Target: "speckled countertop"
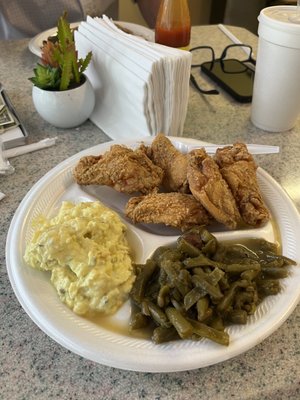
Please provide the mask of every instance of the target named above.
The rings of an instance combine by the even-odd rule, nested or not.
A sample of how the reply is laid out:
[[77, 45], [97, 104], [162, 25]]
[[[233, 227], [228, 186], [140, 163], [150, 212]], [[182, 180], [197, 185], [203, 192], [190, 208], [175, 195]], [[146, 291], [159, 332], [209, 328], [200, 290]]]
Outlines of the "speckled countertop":
[[[52, 340], [33, 323], [17, 301], [8, 278], [5, 262], [5, 241], [10, 222], [20, 202], [34, 183], [59, 162], [84, 149], [110, 139], [90, 122], [71, 130], [58, 130], [42, 121], [35, 111], [31, 99], [31, 83], [27, 80], [38, 58], [27, 49], [28, 41], [0, 42], [0, 79], [29, 131], [29, 141], [34, 142], [44, 138], [58, 136], [57, 145], [48, 149], [14, 158], [11, 162], [15, 168], [15, 174], [10, 176], [0, 176], [0, 190], [7, 195], [0, 203], [0, 311], [1, 315], [0, 332], [1, 343], [0, 360], [0, 400], [97, 399], [124, 399], [129, 400], [144, 399], [159, 400], [172, 399], [176, 400], [193, 399], [219, 400], [224, 399], [270, 400], [299, 399], [300, 395], [300, 307], [298, 306], [287, 320], [276, 332], [252, 349], [232, 359], [206, 368], [184, 372], [155, 374], [126, 371], [96, 364], [70, 352]], [[183, 135], [217, 143], [229, 143], [239, 140], [249, 143], [260, 143], [278, 145], [281, 150], [280, 155], [259, 156], [259, 164], [279, 182], [300, 209], [300, 119], [294, 129], [285, 133], [267, 133], [254, 128], [249, 119], [250, 105], [238, 105], [225, 95], [204, 97], [191, 89], [190, 102]], [[230, 42], [215, 26], [193, 28], [192, 45], [210, 44], [215, 47], [217, 54]], [[256, 37], [242, 29], [231, 27], [232, 31], [244, 42], [256, 45]]]

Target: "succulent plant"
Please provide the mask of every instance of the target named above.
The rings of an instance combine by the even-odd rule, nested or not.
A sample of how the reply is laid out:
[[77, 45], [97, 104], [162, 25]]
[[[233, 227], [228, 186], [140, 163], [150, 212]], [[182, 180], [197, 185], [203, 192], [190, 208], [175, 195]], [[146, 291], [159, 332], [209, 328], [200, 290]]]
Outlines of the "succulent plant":
[[28, 79], [36, 86], [42, 89], [51, 90], [66, 90], [80, 85], [83, 81], [83, 74], [91, 60], [92, 52], [89, 52], [85, 58], [78, 59], [78, 54], [75, 47], [74, 36], [74, 32], [68, 23], [66, 13], [59, 18], [57, 28], [57, 36], [54, 41], [52, 37], [43, 42], [41, 63], [40, 61], [34, 69], [34, 76]]

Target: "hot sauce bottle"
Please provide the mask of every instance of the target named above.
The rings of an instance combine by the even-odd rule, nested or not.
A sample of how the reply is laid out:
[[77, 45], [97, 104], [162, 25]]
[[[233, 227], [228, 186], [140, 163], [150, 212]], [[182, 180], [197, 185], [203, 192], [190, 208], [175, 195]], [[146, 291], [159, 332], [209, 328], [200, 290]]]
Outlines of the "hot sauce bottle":
[[188, 1], [186, 0], [162, 0], [159, 9], [155, 29], [155, 42], [161, 44], [172, 47], [181, 48], [187, 48], [190, 41], [191, 25]]

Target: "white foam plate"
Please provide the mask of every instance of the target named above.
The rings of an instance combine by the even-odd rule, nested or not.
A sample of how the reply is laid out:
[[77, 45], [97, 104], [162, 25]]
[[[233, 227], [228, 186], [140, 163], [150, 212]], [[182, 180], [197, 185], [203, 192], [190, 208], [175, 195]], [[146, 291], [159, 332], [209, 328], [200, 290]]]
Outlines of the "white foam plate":
[[[79, 187], [72, 178], [72, 170], [80, 158], [85, 155], [98, 155], [109, 149], [114, 142], [108, 142], [83, 151], [59, 164], [35, 184], [22, 201], [12, 220], [7, 239], [6, 250], [7, 269], [11, 284], [20, 303], [33, 321], [48, 335], [69, 350], [95, 362], [118, 368], [138, 371], [159, 372], [169, 372], [187, 370], [203, 367], [220, 362], [240, 354], [253, 347], [275, 331], [290, 315], [300, 299], [300, 267], [291, 267], [290, 276], [282, 280], [283, 291], [278, 295], [266, 298], [245, 326], [234, 325], [228, 328], [230, 336], [230, 345], [225, 347], [205, 339], [195, 342], [187, 340], [155, 345], [148, 339], [132, 337], [126, 334], [130, 310], [129, 302], [115, 315], [111, 318], [111, 324], [102, 325], [98, 322], [90, 321], [76, 315], [60, 302], [46, 272], [37, 271], [25, 265], [23, 258], [26, 244], [32, 235], [31, 222], [38, 214], [51, 215], [56, 213], [63, 200], [69, 200], [74, 202], [99, 200], [117, 210], [123, 219], [123, 209], [128, 197], [104, 186]], [[238, 239], [242, 237], [262, 237], [273, 242], [279, 233], [282, 242], [283, 254], [299, 262], [300, 258], [300, 232], [299, 215], [293, 203], [278, 183], [260, 167], [257, 172], [264, 199], [277, 225], [270, 223], [259, 229], [229, 232], [225, 231], [214, 232], [218, 239]], [[174, 242], [179, 234], [178, 231], [153, 225], [132, 225], [124, 218], [128, 227], [130, 244], [135, 251], [135, 262], [144, 262], [158, 246]], [[171, 138], [182, 150], [188, 144], [204, 144], [191, 139]], [[121, 142], [134, 148], [138, 141]], [[150, 139], [140, 139], [147, 143], [151, 143]], [[121, 327], [121, 331], [116, 330], [117, 325]]]
[[[49, 29], [38, 34], [29, 41], [28, 47], [31, 52], [41, 58], [41, 48], [44, 40], [46, 40], [50, 36], [54, 36], [57, 31], [57, 26]], [[113, 21], [122, 27], [131, 31], [134, 35], [141, 36], [150, 41], [154, 41], [154, 31], [144, 26], [132, 23], [120, 21]], [[70, 24], [70, 27], [73, 29], [79, 26], [80, 22], [75, 22]]]

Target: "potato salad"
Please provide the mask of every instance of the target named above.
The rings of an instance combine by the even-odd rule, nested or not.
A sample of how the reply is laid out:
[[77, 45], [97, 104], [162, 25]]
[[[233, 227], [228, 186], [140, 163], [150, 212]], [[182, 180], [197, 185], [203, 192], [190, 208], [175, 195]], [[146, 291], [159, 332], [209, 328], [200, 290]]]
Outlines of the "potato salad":
[[26, 263], [33, 268], [51, 272], [51, 281], [61, 300], [77, 314], [82, 315], [93, 315], [97, 314], [110, 315], [116, 312], [128, 297], [135, 278], [131, 259], [129, 246], [126, 237], [126, 227], [116, 213], [99, 202], [83, 202], [76, 204], [64, 201], [56, 217], [50, 218], [41, 216], [35, 221], [33, 238], [27, 245], [24, 257]]

